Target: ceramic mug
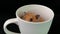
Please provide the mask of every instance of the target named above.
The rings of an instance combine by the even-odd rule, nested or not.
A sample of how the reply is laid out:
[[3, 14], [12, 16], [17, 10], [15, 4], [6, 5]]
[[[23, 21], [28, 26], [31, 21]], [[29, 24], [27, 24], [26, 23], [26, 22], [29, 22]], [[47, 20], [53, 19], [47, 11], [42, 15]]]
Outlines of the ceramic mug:
[[[47, 34], [49, 30], [53, 20], [54, 16], [54, 12], [49, 8], [45, 6], [36, 4], [29, 4], [31, 5], [26, 5], [21, 7], [17, 9], [16, 14], [16, 18], [9, 19], [5, 22], [4, 27], [3, 27], [5, 32], [7, 33], [5, 34], [9, 33], [7, 34]], [[24, 13], [24, 12], [28, 12], [28, 11], [38, 14], [42, 17], [43, 17], [45, 21], [41, 22], [29, 22], [24, 20], [20, 18]], [[10, 24], [13, 23], [14, 23], [18, 25], [21, 33], [15, 33], [10, 31], [5, 27]]]

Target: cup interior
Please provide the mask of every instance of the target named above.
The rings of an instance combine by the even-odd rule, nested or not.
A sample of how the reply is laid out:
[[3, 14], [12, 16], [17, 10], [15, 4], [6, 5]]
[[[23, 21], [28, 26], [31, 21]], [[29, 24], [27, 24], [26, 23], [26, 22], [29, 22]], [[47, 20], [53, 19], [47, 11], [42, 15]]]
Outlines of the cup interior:
[[53, 19], [54, 15], [53, 11], [49, 8], [45, 6], [41, 5], [37, 5], [31, 4], [33, 5], [26, 5], [19, 8], [18, 7], [16, 14], [17, 14], [19, 18], [20, 17], [25, 14], [23, 13], [25, 12], [31, 12], [39, 15], [46, 21], [52, 19]]

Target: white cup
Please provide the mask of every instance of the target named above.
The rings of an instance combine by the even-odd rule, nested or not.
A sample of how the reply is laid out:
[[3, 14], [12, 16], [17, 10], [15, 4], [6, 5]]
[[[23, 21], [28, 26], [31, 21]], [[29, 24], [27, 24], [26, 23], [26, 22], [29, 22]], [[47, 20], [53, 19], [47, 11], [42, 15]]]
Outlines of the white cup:
[[[5, 29], [3, 30], [7, 33], [5, 34], [47, 34], [49, 30], [52, 23], [53, 18], [54, 16], [54, 12], [49, 8], [45, 6], [36, 4], [29, 4], [31, 5], [26, 5], [21, 7], [17, 9], [16, 14], [16, 18], [13, 18], [6, 21], [3, 28]], [[43, 17], [45, 21], [41, 22], [34, 22], [36, 23], [32, 22], [29, 22], [21, 19], [20, 17], [25, 14], [24, 13], [24, 12], [28, 12], [28, 11], [38, 14], [42, 17]], [[18, 25], [21, 33], [15, 33], [10, 31], [5, 27], [9, 24], [12, 24], [10, 23], [14, 23]]]

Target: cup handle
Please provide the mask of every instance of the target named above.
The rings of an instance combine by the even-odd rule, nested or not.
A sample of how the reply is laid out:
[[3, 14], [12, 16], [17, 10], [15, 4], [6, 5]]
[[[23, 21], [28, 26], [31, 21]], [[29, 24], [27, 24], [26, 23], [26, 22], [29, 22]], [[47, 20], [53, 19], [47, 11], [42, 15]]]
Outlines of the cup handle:
[[11, 18], [13, 19], [8, 19], [5, 23], [3, 27], [4, 30], [6, 34], [8, 33], [9, 34], [19, 34], [21, 33], [17, 33], [9, 31], [6, 27], [8, 25], [12, 23], [19, 25], [17, 24], [17, 20], [18, 22], [17, 18]]

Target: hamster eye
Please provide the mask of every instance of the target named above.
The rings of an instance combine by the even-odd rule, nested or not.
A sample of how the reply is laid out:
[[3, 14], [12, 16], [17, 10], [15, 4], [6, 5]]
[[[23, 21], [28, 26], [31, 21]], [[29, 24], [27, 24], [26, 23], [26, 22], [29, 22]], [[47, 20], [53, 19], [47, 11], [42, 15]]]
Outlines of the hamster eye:
[[30, 21], [33, 21], [32, 17], [31, 19], [30, 17]]
[[39, 15], [34, 16], [36, 17], [37, 20], [40, 16], [41, 15]]

